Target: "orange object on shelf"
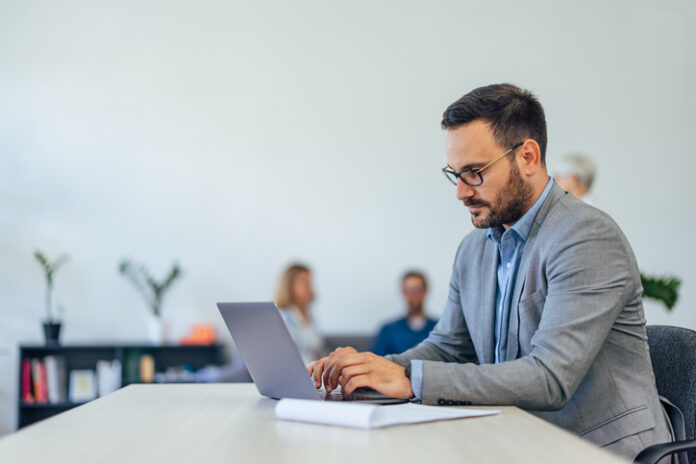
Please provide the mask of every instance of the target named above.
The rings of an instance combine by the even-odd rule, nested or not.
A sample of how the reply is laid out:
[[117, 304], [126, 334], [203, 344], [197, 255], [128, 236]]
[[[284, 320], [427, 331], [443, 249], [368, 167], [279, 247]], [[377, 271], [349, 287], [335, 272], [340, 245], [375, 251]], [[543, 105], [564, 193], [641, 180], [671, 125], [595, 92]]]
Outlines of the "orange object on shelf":
[[211, 324], [195, 324], [192, 328], [190, 333], [179, 341], [181, 345], [210, 345], [216, 343], [215, 327]]

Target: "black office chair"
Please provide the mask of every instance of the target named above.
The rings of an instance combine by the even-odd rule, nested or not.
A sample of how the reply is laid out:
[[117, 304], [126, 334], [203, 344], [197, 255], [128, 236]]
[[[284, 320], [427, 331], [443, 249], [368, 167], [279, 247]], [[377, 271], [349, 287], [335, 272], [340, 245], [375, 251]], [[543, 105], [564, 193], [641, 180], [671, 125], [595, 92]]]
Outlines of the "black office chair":
[[[681, 460], [690, 464], [696, 464], [696, 332], [683, 328], [668, 326], [647, 326], [647, 332], [651, 358], [656, 379], [658, 393], [679, 408], [683, 414], [684, 430], [684, 436], [677, 435], [675, 442], [655, 445], [649, 447], [644, 450], [636, 457], [635, 462], [642, 464], [653, 464], [658, 462], [662, 457], [676, 453], [680, 453]], [[673, 424], [680, 430], [679, 424], [674, 424], [676, 418], [672, 417]]]

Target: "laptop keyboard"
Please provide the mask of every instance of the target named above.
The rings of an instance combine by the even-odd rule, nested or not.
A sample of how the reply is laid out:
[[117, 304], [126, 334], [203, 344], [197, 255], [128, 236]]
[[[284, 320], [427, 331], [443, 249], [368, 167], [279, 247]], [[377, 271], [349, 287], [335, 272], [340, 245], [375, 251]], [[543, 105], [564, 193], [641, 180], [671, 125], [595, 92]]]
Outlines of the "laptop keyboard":
[[340, 389], [329, 392], [322, 388], [319, 392], [320, 395], [323, 400], [330, 401], [343, 401], [344, 399], [342, 398]]
[[[375, 400], [375, 395], [376, 391], [371, 389], [358, 389], [351, 395], [345, 398], [342, 397], [340, 385], [338, 388], [327, 393], [323, 387], [320, 389], [318, 391], [322, 399], [328, 401], [362, 401]], [[360, 394], [361, 390], [366, 393], [371, 392], [373, 395], [365, 394]]]

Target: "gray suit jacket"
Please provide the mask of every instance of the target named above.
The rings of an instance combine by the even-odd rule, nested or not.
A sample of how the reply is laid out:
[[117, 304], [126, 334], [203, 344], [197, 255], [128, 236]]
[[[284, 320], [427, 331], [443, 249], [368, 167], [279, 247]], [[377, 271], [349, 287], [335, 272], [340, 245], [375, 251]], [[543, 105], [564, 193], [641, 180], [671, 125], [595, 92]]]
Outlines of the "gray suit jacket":
[[390, 359], [405, 366], [412, 360], [424, 360], [422, 402], [428, 404], [514, 405], [632, 459], [645, 446], [671, 440], [670, 429], [659, 401], [649, 354], [641, 297], [642, 291], [637, 264], [629, 243], [618, 226], [609, 216], [568, 194], [554, 184], [537, 215], [528, 237], [515, 283], [508, 331], [507, 362], [494, 364], [494, 311], [497, 281], [498, 252], [496, 245], [486, 238], [486, 230], [476, 230], [465, 237], [457, 251], [446, 308], [438, 324], [427, 339], [416, 347]]

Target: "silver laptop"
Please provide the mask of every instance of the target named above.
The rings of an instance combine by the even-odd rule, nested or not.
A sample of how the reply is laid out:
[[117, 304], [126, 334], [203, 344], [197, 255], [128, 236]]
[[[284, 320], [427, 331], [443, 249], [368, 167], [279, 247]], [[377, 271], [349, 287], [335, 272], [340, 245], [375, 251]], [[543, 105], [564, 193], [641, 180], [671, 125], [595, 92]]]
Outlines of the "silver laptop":
[[408, 400], [388, 397], [372, 389], [361, 389], [345, 399], [340, 396], [340, 388], [327, 395], [324, 389], [316, 389], [313, 381], [308, 374], [298, 349], [291, 337], [278, 309], [273, 302], [250, 302], [246, 303], [217, 303], [218, 308], [231, 334], [245, 364], [260, 394], [273, 398], [291, 398], [313, 400], [345, 400], [387, 404], [408, 402]]

